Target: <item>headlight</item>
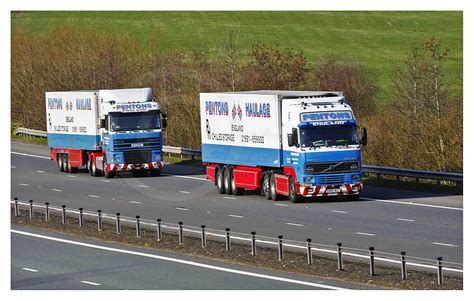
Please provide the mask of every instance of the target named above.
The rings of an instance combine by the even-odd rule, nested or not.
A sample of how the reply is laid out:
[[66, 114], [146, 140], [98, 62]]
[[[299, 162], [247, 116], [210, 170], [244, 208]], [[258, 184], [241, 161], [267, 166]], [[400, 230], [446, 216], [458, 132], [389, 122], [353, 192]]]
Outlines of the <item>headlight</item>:
[[359, 163], [357, 162], [355, 162], [350, 165], [350, 170], [358, 170], [359, 168]]
[[162, 155], [158, 154], [154, 156], [154, 161], [158, 162], [161, 161], [161, 156]]
[[361, 178], [359, 174], [355, 174], [351, 176], [351, 179], [354, 181], [359, 181]]
[[314, 177], [308, 176], [310, 177], [305, 177], [303, 178], [303, 182], [312, 182], [313, 178]]
[[119, 156], [113, 156], [111, 159], [111, 163], [117, 163], [121, 161], [121, 157]]

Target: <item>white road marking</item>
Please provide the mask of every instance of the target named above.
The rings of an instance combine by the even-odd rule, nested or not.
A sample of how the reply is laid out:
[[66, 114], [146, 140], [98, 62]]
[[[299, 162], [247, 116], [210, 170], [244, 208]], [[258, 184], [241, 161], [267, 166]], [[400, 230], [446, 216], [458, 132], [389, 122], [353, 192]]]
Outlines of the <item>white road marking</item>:
[[110, 183], [112, 181], [108, 180], [102, 180], [100, 181]]
[[375, 236], [375, 234], [369, 233], [360, 232], [356, 232], [356, 234], [360, 235], [371, 236]]
[[23, 183], [19, 183], [20, 186], [29, 186], [29, 184]]
[[26, 156], [38, 158], [51, 160], [50, 159], [52, 158], [48, 157], [35, 155], [30, 154], [22, 153], [11, 151], [11, 154]]
[[80, 281], [80, 282], [91, 285], [96, 286], [100, 286], [101, 284], [93, 282], [87, 281]]
[[181, 193], [188, 194], [191, 192], [185, 191], [178, 191]]
[[138, 185], [139, 187], [148, 188], [150, 187], [146, 185], [140, 185], [142, 184]]
[[331, 211], [335, 213], [340, 213], [344, 214], [348, 213], [346, 211], [334, 210]]
[[91, 195], [87, 195], [90, 197], [95, 198], [100, 198], [100, 196], [89, 194]]
[[243, 216], [230, 214], [227, 216], [232, 217], [239, 218], [243, 218]]
[[191, 210], [190, 209], [182, 207], [177, 207], [174, 209], [180, 210], [187, 211]]
[[68, 177], [72, 178], [76, 178], [78, 176], [72, 175], [68, 175]]
[[401, 218], [397, 218], [397, 220], [402, 221], [410, 222], [414, 222], [416, 220]]
[[131, 203], [138, 204], [142, 204], [142, 202], [136, 201], [128, 201]]
[[373, 201], [381, 202], [398, 204], [409, 205], [425, 207], [436, 208], [441, 209], [456, 210], [463, 211], [463, 208], [451, 207], [435, 205], [418, 203], [411, 202], [407, 202], [390, 200], [377, 199], [369, 198], [360, 198], [363, 199]]
[[208, 214], [212, 212], [208, 211], [205, 213], [209, 213]]
[[189, 176], [178, 175], [165, 173], [162, 173], [162, 175], [164, 175], [174, 177], [190, 179], [205, 181], [209, 181], [209, 180], [205, 178], [201, 178]]
[[21, 231], [11, 229], [10, 232], [22, 235], [30, 236], [53, 241], [74, 245], [90, 248], [113, 252], [150, 258], [177, 263], [213, 270], [259, 278], [307, 286], [327, 289], [342, 290], [346, 288], [327, 285], [305, 281], [282, 277], [273, 276], [264, 274], [245, 271], [200, 263], [195, 261], [191, 261], [170, 257], [129, 250], [108, 247], [64, 239], [42, 235]]
[[445, 243], [433, 242], [432, 242], [433, 244], [438, 245], [452, 247], [458, 247], [457, 245]]
[[46, 173], [44, 171], [40, 170], [36, 170], [37, 173]]
[[29, 268], [22, 268], [22, 270], [33, 272], [35, 273], [39, 271], [38, 270]]
[[277, 206], [281, 206], [286, 207], [290, 205], [278, 203], [275, 203], [273, 204]]
[[52, 191], [61, 192], [62, 192], [62, 190], [53, 188]]
[[11, 168], [15, 169], [16, 167], [15, 166], [11, 166]]
[[42, 188], [42, 186], [37, 186], [37, 188]]
[[302, 224], [290, 223], [285, 223], [288, 225], [302, 227], [304, 226]]
[[222, 198], [234, 200], [237, 198], [231, 197], [224, 197]]

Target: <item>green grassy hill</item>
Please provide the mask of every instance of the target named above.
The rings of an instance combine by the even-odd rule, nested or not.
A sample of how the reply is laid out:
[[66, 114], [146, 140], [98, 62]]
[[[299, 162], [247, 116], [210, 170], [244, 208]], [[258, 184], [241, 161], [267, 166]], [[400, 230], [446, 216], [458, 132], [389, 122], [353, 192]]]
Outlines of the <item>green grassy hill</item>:
[[452, 50], [446, 65], [446, 78], [457, 94], [462, 95], [462, 37], [463, 17], [462, 12], [313, 12], [304, 11], [282, 12], [162, 12], [26, 12], [12, 13], [12, 32], [23, 30], [33, 35], [49, 31], [62, 26], [71, 26], [77, 29], [90, 29], [105, 33], [126, 34], [136, 37], [144, 47], [149, 47], [148, 41], [156, 41], [164, 51], [180, 50], [185, 52], [199, 49], [214, 57], [216, 52], [227, 38], [230, 31], [234, 31], [237, 35], [238, 46], [243, 58], [254, 42], [260, 42], [285, 48], [302, 49], [308, 60], [314, 64], [323, 56], [334, 55], [346, 61], [358, 62], [367, 66], [377, 79], [377, 84], [380, 89], [379, 98], [385, 100], [389, 98], [389, 90], [396, 68], [402, 65], [407, 50], [413, 45], [420, 44], [432, 36], [436, 37]]

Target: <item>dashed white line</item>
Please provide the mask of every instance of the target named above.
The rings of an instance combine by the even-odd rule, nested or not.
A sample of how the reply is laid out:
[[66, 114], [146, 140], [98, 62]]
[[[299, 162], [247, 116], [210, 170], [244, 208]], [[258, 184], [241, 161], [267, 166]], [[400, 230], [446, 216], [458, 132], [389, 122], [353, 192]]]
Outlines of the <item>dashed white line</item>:
[[224, 197], [222, 198], [234, 200], [237, 198], [231, 197]]
[[433, 242], [432, 242], [433, 244], [438, 245], [450, 247], [458, 247], [457, 245], [445, 243]]
[[90, 197], [95, 198], [100, 198], [100, 196], [89, 194], [91, 195], [87, 195]]
[[29, 184], [23, 183], [19, 183], [20, 186], [29, 186]]
[[103, 182], [110, 183], [112, 181], [108, 180], [100, 180]]
[[185, 191], [178, 191], [181, 193], [188, 194], [191, 192]]
[[190, 179], [205, 181], [209, 181], [209, 180], [205, 178], [201, 178], [189, 176], [178, 175], [165, 173], [162, 173], [162, 175], [173, 177], [183, 178]]
[[22, 270], [28, 271], [31, 272], [35, 272], [33, 273], [38, 272], [38, 270], [29, 268], [22, 268]]
[[42, 188], [42, 186], [37, 186], [37, 188]]
[[375, 234], [362, 232], [356, 232], [356, 234], [360, 235], [371, 236], [375, 236]]
[[72, 178], [76, 178], [78, 176], [72, 175], [68, 175], [68, 177]]
[[91, 285], [96, 286], [100, 286], [101, 284], [93, 282], [87, 281], [80, 281], [80, 282]]
[[277, 206], [281, 206], [286, 207], [290, 205], [285, 204], [275, 203], [273, 204]]
[[435, 205], [418, 203], [411, 202], [407, 202], [390, 200], [376, 199], [371, 198], [367, 198], [363, 197], [365, 198], [360, 198], [362, 199], [379, 202], [392, 203], [396, 204], [409, 205], [425, 207], [436, 208], [441, 209], [456, 210], [463, 211], [463, 208], [451, 207]]
[[142, 184], [138, 185], [139, 187], [148, 188], [150, 187], [146, 185], [140, 185]]
[[243, 218], [243, 216], [230, 214], [227, 216], [232, 217], [239, 218]]
[[38, 158], [51, 160], [50, 159], [52, 158], [48, 157], [35, 155], [30, 154], [22, 153], [11, 151], [12, 154], [26, 156]]
[[13, 169], [17, 168], [15, 166], [11, 166], [12, 170]]
[[52, 191], [61, 192], [62, 192], [62, 190], [53, 188]]
[[46, 173], [44, 171], [40, 170], [36, 170], [37, 173]]
[[287, 225], [294, 226], [303, 227], [303, 225], [302, 224], [290, 223], [286, 223]]
[[189, 211], [190, 209], [189, 208], [179, 207], [174, 208], [178, 210]]
[[128, 201], [131, 203], [138, 204], [142, 204], [142, 202], [136, 201]]
[[410, 222], [414, 222], [416, 220], [401, 218], [397, 218], [397, 220], [402, 221]]
[[334, 210], [331, 211], [335, 213], [340, 213], [344, 214], [348, 213], [346, 211]]

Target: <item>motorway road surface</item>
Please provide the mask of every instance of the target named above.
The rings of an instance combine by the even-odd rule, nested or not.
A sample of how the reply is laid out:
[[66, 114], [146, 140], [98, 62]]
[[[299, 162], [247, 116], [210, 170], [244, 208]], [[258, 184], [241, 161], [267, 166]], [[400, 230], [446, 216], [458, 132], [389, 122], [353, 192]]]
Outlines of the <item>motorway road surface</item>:
[[115, 243], [109, 243], [15, 225], [13, 225], [11, 237], [11, 286], [12, 290], [47, 289], [159, 289], [270, 289], [274, 290], [313, 289], [370, 289], [370, 287], [342, 282], [267, 270], [176, 254], [162, 251], [131, 247]]
[[361, 201], [351, 202], [340, 200], [310, 202], [297, 204], [286, 201], [271, 202], [249, 191], [243, 196], [236, 197], [219, 194], [214, 186], [205, 179], [203, 168], [181, 165], [166, 165], [163, 176], [136, 178], [126, 175], [110, 179], [90, 177], [85, 169], [74, 175], [59, 172], [55, 163], [49, 160], [49, 149], [43, 146], [11, 142], [11, 185], [12, 197], [16, 196], [22, 201], [32, 200], [43, 204], [47, 201], [56, 207], [64, 204], [69, 208], [82, 208], [92, 211], [100, 209], [108, 213], [120, 212], [127, 216], [139, 215], [143, 218], [154, 220], [159, 217], [165, 222], [176, 223], [181, 220], [186, 225], [199, 226], [204, 223], [207, 228], [222, 229], [230, 227], [232, 231], [247, 233], [255, 230], [257, 234], [273, 237], [283, 235], [285, 239], [304, 241], [312, 237], [313, 242], [335, 246], [337, 242], [342, 242], [344, 246], [367, 250], [372, 245], [376, 250], [398, 254], [405, 250], [408, 255], [431, 259], [442, 256], [444, 260], [463, 264], [463, 196], [446, 195], [366, 186]]

